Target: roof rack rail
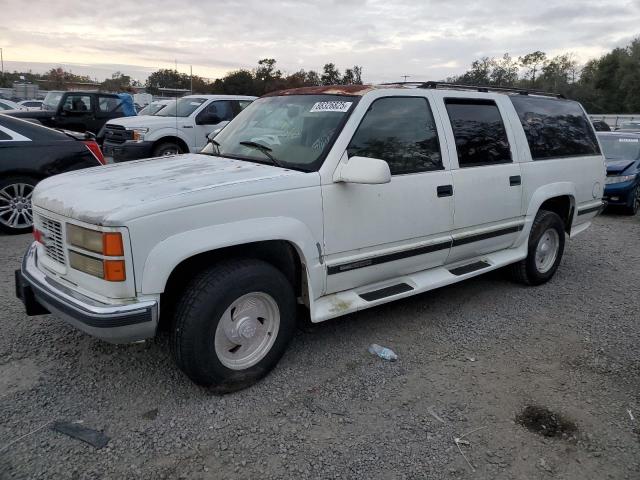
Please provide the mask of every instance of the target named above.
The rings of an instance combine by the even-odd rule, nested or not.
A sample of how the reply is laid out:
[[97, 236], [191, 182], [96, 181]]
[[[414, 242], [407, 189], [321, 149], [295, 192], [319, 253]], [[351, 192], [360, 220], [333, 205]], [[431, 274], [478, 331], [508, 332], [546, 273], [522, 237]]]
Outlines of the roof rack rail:
[[444, 82], [430, 81], [424, 82], [396, 82], [384, 83], [380, 85], [393, 85], [412, 86], [416, 88], [433, 89], [443, 88], [443, 89], [466, 90], [474, 90], [480, 92], [492, 92], [515, 93], [522, 95], [536, 95], [553, 97], [565, 99], [566, 97], [562, 94], [554, 93], [537, 90], [524, 89], [512, 87], [508, 87], [481, 85], [469, 85]]

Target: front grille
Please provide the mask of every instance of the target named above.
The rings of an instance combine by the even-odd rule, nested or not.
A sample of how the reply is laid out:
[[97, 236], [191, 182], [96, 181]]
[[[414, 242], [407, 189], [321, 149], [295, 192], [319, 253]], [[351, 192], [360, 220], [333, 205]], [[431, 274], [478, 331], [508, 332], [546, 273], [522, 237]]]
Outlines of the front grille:
[[130, 138], [131, 133], [126, 130], [124, 126], [117, 125], [113, 124], [108, 124], [105, 126], [105, 130], [104, 137], [106, 142], [121, 144]]
[[52, 259], [64, 265], [65, 263], [65, 254], [62, 229], [62, 225], [60, 222], [40, 216], [40, 229], [44, 236], [43, 240], [46, 254]]

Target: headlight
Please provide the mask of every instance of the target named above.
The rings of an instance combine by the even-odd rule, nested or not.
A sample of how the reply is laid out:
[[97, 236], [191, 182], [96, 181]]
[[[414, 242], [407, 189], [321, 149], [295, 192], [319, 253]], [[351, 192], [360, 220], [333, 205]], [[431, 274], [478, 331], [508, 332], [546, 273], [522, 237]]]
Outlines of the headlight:
[[633, 180], [637, 177], [634, 173], [633, 175], [621, 175], [607, 176], [606, 179], [606, 184], [614, 184], [621, 183]]
[[[71, 246], [95, 253], [105, 257], [120, 257], [124, 256], [122, 236], [120, 232], [102, 232], [89, 229], [67, 223], [66, 232], [67, 243]], [[72, 268], [108, 281], [117, 282], [124, 281], [126, 277], [125, 261], [121, 259], [100, 258], [90, 255], [77, 252], [69, 249], [69, 263]]]
[[135, 141], [139, 142], [144, 140], [144, 138], [145, 134], [150, 130], [147, 128], [134, 128], [129, 130], [132, 132], [132, 140]]
[[124, 252], [121, 233], [117, 232], [101, 232], [85, 228], [70, 224], [67, 224], [67, 242], [73, 246], [106, 256], [123, 256]]

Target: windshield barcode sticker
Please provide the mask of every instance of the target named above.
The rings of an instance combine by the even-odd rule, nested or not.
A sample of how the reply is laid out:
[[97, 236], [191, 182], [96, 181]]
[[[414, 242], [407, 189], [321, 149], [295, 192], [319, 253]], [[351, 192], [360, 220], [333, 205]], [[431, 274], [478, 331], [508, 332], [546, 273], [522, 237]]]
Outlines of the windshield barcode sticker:
[[325, 102], [316, 102], [311, 109], [309, 113], [324, 112], [347, 112], [351, 106], [353, 102], [337, 101], [327, 101]]
[[639, 141], [639, 139], [623, 138], [619, 139], [619, 142], [630, 143], [638, 143]]

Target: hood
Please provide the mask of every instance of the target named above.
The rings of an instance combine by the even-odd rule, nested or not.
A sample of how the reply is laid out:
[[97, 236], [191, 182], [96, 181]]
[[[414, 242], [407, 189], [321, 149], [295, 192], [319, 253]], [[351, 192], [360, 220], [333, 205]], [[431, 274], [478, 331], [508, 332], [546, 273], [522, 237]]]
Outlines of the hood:
[[[107, 121], [107, 124], [113, 124], [122, 126], [126, 128], [143, 127], [152, 128], [156, 126], [166, 126], [175, 125], [176, 117], [168, 117], [148, 115], [135, 115], [137, 116], [123, 117]], [[178, 117], [177, 119], [178, 123], [182, 123], [188, 121], [188, 117]]]
[[129, 219], [191, 205], [236, 197], [319, 184], [319, 176], [257, 163], [198, 154], [182, 155], [154, 158], [81, 170], [58, 175], [44, 180], [38, 184], [33, 196], [33, 205], [62, 215], [92, 224], [117, 226]]
[[635, 163], [634, 161], [628, 160], [607, 160], [606, 163], [607, 173], [617, 174], [621, 173]]

